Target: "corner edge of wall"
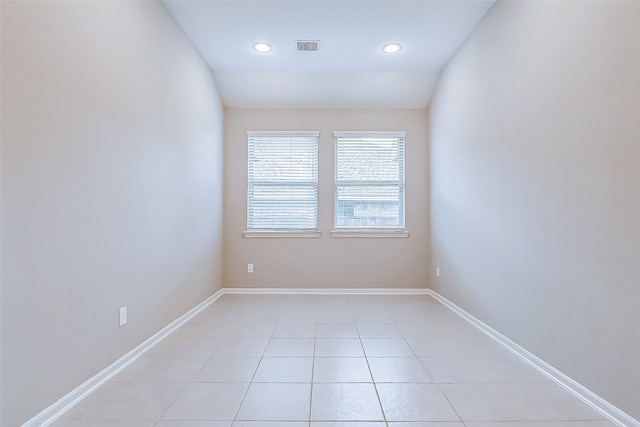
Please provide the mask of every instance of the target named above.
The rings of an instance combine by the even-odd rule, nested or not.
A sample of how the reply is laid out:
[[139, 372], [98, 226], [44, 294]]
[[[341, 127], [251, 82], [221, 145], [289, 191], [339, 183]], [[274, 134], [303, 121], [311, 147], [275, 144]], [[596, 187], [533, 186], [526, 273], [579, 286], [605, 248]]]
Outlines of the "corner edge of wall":
[[191, 319], [224, 294], [224, 290], [220, 289], [212, 295], [166, 326], [158, 332], [146, 340], [106, 368], [79, 386], [50, 406], [20, 426], [22, 427], [38, 427], [47, 426], [51, 424], [93, 392], [120, 372]]
[[428, 288], [428, 294], [478, 329], [486, 335], [496, 341], [510, 351], [544, 375], [598, 412], [619, 427], [640, 427], [640, 421], [634, 418], [555, 368], [533, 354], [510, 339], [503, 335], [433, 290]]

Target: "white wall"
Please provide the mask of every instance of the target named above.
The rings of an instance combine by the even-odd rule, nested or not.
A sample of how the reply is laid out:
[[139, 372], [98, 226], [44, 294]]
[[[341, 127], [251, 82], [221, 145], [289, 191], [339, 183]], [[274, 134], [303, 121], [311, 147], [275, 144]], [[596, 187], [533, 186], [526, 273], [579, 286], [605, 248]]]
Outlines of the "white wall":
[[[211, 72], [159, 2], [10, 2], [2, 1], [2, 420], [2, 426], [16, 426], [32, 417], [216, 291], [222, 284], [222, 110]], [[118, 307], [129, 307], [129, 324], [118, 327]]]
[[431, 108], [432, 267], [441, 266], [441, 278], [432, 277], [433, 288], [460, 306], [632, 416], [640, 418], [640, 132], [640, 2], [497, 2], [444, 71]]
[[[428, 256], [428, 148], [428, 112], [424, 110], [260, 110], [227, 109], [225, 113], [224, 278], [225, 287], [332, 288], [425, 288], [428, 282], [428, 266], [424, 261]], [[330, 234], [333, 224], [333, 130], [406, 130], [406, 227], [410, 232], [409, 238], [333, 238]], [[242, 233], [246, 227], [247, 174], [247, 130], [320, 130], [319, 147], [319, 199], [318, 226], [322, 233], [321, 238], [244, 239]], [[247, 273], [247, 263], [254, 263], [254, 274]]]

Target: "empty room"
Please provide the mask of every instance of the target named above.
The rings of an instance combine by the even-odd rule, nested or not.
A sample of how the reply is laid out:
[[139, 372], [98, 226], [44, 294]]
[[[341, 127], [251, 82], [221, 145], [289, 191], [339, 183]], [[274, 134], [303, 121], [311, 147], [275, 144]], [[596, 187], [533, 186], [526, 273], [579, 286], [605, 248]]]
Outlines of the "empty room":
[[0, 5], [0, 241], [0, 426], [10, 427], [640, 427], [640, 1], [349, 0], [59, 0], [1, 0]]

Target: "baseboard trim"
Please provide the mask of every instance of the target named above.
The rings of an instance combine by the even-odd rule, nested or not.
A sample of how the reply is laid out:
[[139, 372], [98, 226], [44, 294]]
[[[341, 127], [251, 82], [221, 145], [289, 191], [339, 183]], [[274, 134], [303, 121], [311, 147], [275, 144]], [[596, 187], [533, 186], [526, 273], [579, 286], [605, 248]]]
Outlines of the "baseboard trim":
[[49, 425], [164, 339], [223, 295], [274, 294], [321, 295], [429, 295], [506, 348], [556, 383], [590, 406], [612, 422], [621, 427], [640, 427], [640, 422], [586, 388], [470, 314], [441, 295], [431, 289], [349, 288], [351, 289], [323, 288], [222, 288], [109, 366], [25, 423], [21, 427], [40, 427]]
[[136, 360], [141, 356], [199, 313], [225, 293], [221, 289], [197, 305], [136, 347], [109, 366], [88, 380], [28, 421], [21, 426], [24, 427], [39, 427], [48, 426], [101, 386], [112, 378]]
[[223, 294], [286, 294], [309, 295], [427, 295], [430, 289], [422, 288], [402, 288], [400, 289], [386, 288], [309, 288], [222, 288]]
[[473, 325], [485, 334], [499, 343], [550, 379], [561, 386], [612, 422], [621, 427], [640, 427], [640, 422], [634, 418], [605, 400], [563, 373], [536, 356], [510, 339], [495, 330], [464, 310], [433, 290], [429, 289], [427, 293], [458, 315]]

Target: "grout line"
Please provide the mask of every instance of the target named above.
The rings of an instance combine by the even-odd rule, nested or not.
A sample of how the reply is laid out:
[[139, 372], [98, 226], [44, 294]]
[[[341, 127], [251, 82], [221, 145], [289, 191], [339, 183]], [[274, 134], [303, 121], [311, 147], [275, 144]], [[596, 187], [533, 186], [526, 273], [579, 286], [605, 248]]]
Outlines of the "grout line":
[[408, 340], [405, 334], [400, 327], [396, 324], [395, 320], [392, 319], [394, 326], [399, 332], [403, 337], [404, 340], [411, 349], [414, 354], [415, 354], [416, 358], [433, 382], [433, 383], [438, 389], [458, 418], [460, 422], [463, 422], [462, 418], [456, 409], [445, 394], [439, 384], [435, 379], [431, 373], [422, 362], [420, 357], [415, 350]]
[[[276, 337], [275, 332], [284, 315], [286, 304], [282, 304], [275, 306], [269, 305], [265, 305], [262, 311], [256, 313], [263, 317], [268, 313], [274, 314], [278, 317], [268, 337], [261, 332], [262, 336], [258, 337], [246, 337], [244, 336], [236, 338], [247, 339], [266, 340], [267, 342], [264, 348], [250, 380], [246, 387], [239, 404], [232, 418], [231, 423], [237, 422], [236, 418], [246, 398], [249, 389], [254, 382], [263, 359], [269, 357], [265, 354], [273, 340], [280, 339], [288, 337]], [[375, 390], [384, 420], [384, 424], [388, 427], [390, 422], [388, 421], [382, 404], [377, 386], [378, 384], [375, 380], [371, 369], [369, 357], [365, 351], [363, 339], [392, 339], [400, 337], [387, 338], [386, 336], [370, 338], [362, 337], [360, 329], [360, 325], [356, 320], [354, 309], [358, 296], [346, 296], [350, 319], [353, 321], [350, 324], [355, 328], [357, 335], [368, 370]], [[375, 311], [385, 312], [395, 329], [400, 335], [402, 339], [409, 347], [431, 379], [457, 416], [460, 422], [467, 425], [449, 399], [442, 389], [441, 385], [450, 384], [446, 382], [437, 382], [425, 365], [421, 359], [429, 359], [430, 357], [420, 358], [414, 348], [409, 342], [405, 333], [398, 325], [404, 322], [396, 323], [395, 319], [387, 312], [392, 306], [388, 303], [374, 306]], [[215, 355], [223, 344], [235, 338], [234, 334], [239, 328], [243, 328], [242, 333], [245, 334], [250, 326], [259, 322], [254, 321], [250, 322], [241, 322], [235, 321], [234, 324], [238, 327], [232, 332], [227, 331], [218, 346], [214, 349], [205, 362], [187, 382], [179, 382], [182, 386], [179, 390], [176, 396], [167, 406], [158, 419], [155, 420], [154, 425], [158, 423], [169, 409], [181, 395], [189, 384], [193, 384], [194, 378], [201, 372], [203, 368]], [[318, 323], [318, 318], [320, 299], [315, 297], [316, 310], [313, 317], [314, 321], [313, 348], [312, 356], [310, 394], [308, 419], [307, 426], [311, 427], [312, 420], [313, 388], [314, 390], [316, 353], [318, 339], [318, 327], [325, 324]], [[344, 314], [342, 304], [336, 305], [329, 300], [326, 304], [325, 310], [330, 310], [334, 307], [337, 307], [335, 312]], [[214, 323], [207, 326], [203, 332], [207, 332], [216, 327], [217, 323]], [[181, 325], [182, 326], [193, 323], [198, 323], [193, 317]], [[161, 356], [170, 351], [173, 345], [162, 351]], [[295, 319], [291, 318], [285, 323], [290, 324], [295, 324]], [[255, 356], [220, 356], [223, 357], [246, 357], [259, 358]], [[308, 337], [290, 337], [296, 340], [307, 338]], [[438, 303], [453, 311], [450, 307], [448, 307], [440, 301]], [[424, 341], [429, 343], [432, 341], [425, 337]], [[342, 356], [330, 355], [329, 357], [344, 357]], [[271, 313], [277, 309], [280, 313]], [[478, 328], [478, 326], [470, 322], [472, 326]], [[220, 340], [219, 338], [207, 337], [216, 340]], [[350, 381], [346, 383], [352, 384], [357, 382]], [[341, 325], [334, 323], [329, 323], [329, 325]], [[443, 357], [448, 360], [451, 356]], [[363, 322], [363, 325], [371, 323]], [[417, 324], [420, 322], [408, 322]], [[127, 381], [124, 383], [129, 383], [133, 381]], [[492, 338], [499, 342], [497, 339], [490, 336]], [[247, 309], [243, 305], [242, 309]], [[268, 310], [263, 310], [266, 306]], [[399, 316], [403, 313], [398, 312]], [[395, 356], [386, 356], [390, 358]], [[523, 383], [521, 380], [517, 383]], [[377, 423], [383, 421], [374, 421]], [[273, 356], [276, 357], [284, 357], [282, 356]], [[230, 314], [236, 315], [234, 312]], [[263, 331], [268, 333], [268, 330]], [[499, 343], [504, 346], [504, 343]], [[291, 356], [294, 357], [301, 357], [299, 356]], [[260, 420], [263, 422], [266, 420]], [[304, 421], [299, 422], [304, 423]]]
[[314, 329], [314, 342], [312, 360], [311, 384], [310, 397], [309, 408], [308, 423], [309, 427], [311, 426], [311, 420], [313, 400], [314, 379], [315, 361], [316, 357], [317, 331], [317, 316], [316, 321]]
[[[259, 369], [267, 349], [271, 341], [274, 331], [272, 331], [267, 341], [267, 344], [264, 349], [253, 374], [249, 382], [237, 408], [233, 415], [231, 422], [232, 426], [235, 422], [238, 414], [241, 407], [245, 400], [249, 390], [254, 382], [254, 379], [258, 370]], [[232, 357], [252, 357], [250, 356], [229, 356]], [[274, 329], [275, 331], [275, 326]]]
[[[388, 421], [383, 407], [381, 401], [379, 393], [376, 382], [373, 376], [369, 362], [369, 359], [364, 348], [358, 325], [354, 318], [354, 324], [363, 353], [365, 361], [367, 365], [371, 379], [373, 385], [383, 418], [384, 424], [388, 427]], [[353, 312], [350, 301], [348, 300], [351, 311]]]

